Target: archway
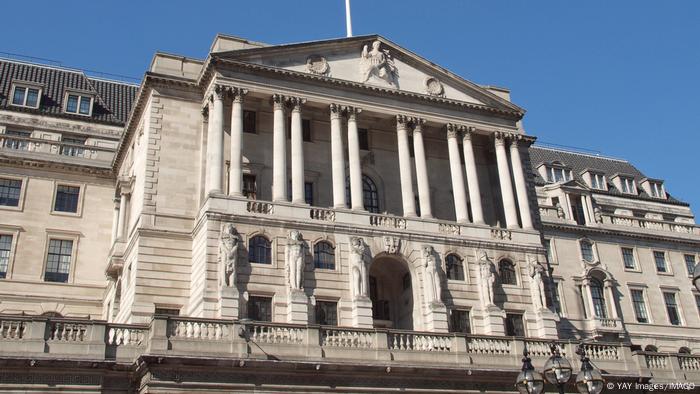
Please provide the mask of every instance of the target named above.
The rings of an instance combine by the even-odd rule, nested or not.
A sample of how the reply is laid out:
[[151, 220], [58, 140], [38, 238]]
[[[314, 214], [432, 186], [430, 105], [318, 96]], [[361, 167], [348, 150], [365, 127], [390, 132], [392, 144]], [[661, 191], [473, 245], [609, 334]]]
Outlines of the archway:
[[370, 278], [370, 297], [372, 302], [374, 326], [378, 328], [389, 328], [409, 330], [414, 330], [418, 328], [420, 315], [419, 304], [416, 300], [415, 293], [415, 278], [406, 262], [399, 258], [388, 256], [377, 256], [370, 266], [369, 274]]

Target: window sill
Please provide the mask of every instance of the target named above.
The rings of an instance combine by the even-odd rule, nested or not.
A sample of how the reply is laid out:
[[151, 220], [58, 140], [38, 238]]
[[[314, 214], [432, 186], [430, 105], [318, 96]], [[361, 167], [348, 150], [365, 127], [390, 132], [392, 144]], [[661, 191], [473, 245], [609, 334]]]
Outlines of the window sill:
[[674, 276], [673, 272], [664, 272], [657, 271], [655, 272], [659, 275], [668, 276]]
[[625, 273], [626, 272], [635, 273], [641, 273], [643, 272], [639, 269], [628, 268], [624, 268]]
[[51, 213], [51, 215], [61, 216], [70, 217], [76, 217], [78, 218], [82, 216], [80, 212], [70, 212], [58, 211], [52, 210]]
[[14, 211], [19, 212], [23, 211], [23, 207], [20, 205], [16, 206], [0, 205], [0, 210]]

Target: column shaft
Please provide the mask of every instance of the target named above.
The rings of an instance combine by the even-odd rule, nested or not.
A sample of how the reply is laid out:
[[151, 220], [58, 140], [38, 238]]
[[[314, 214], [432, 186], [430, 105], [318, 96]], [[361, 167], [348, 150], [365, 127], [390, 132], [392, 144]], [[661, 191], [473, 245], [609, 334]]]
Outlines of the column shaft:
[[125, 221], [126, 219], [126, 204], [127, 194], [122, 193], [120, 197], [119, 207], [119, 211], [117, 229], [117, 233], [116, 238], [121, 239], [124, 233], [126, 225]]
[[243, 97], [247, 92], [247, 90], [235, 88], [232, 91], [233, 97], [231, 117], [230, 159], [229, 190], [229, 195], [234, 196], [242, 196], [242, 142], [243, 120], [243, 111], [242, 107], [243, 101]]
[[510, 144], [511, 159], [514, 181], [515, 182], [518, 205], [520, 213], [520, 218], [524, 229], [533, 229], [532, 217], [530, 207], [527, 191], [527, 183], [521, 160], [519, 145], [519, 139], [515, 136]]
[[615, 300], [613, 286], [608, 283], [605, 284], [605, 288], [607, 291], [608, 305], [610, 309], [611, 318], [616, 319], [618, 319], [618, 315]]
[[518, 228], [518, 219], [516, 205], [511, 180], [510, 172], [507, 155], [505, 147], [506, 137], [501, 133], [496, 133], [495, 144], [496, 155], [499, 179], [507, 228]]
[[286, 99], [283, 95], [275, 94], [273, 97], [273, 173], [272, 196], [272, 201], [287, 201], [286, 147], [285, 116], [284, 106]]
[[348, 152], [351, 202], [351, 206], [353, 210], [364, 210], [362, 179], [360, 156], [359, 140], [356, 116], [362, 111], [358, 108], [348, 108]]
[[422, 132], [423, 123], [425, 123], [423, 119], [418, 119], [416, 121], [413, 133], [414, 153], [418, 191], [420, 205], [421, 217], [426, 218], [433, 218], [431, 206], [430, 191], [425, 150]]
[[207, 147], [207, 175], [205, 189], [205, 194], [222, 191], [223, 167], [223, 87], [217, 86], [214, 90], [210, 100], [209, 109], [209, 117]]
[[301, 107], [305, 100], [300, 98], [292, 98], [291, 102], [293, 106], [291, 116], [291, 155], [292, 189], [292, 203], [305, 204], [304, 185], [305, 178], [304, 171], [303, 128], [301, 113]]
[[415, 205], [415, 196], [413, 192], [411, 162], [408, 136], [409, 128], [409, 119], [400, 114], [397, 118], [397, 136], [399, 163], [399, 167], [403, 210], [403, 215], [409, 217], [416, 216]]
[[448, 151], [454, 202], [456, 218], [457, 222], [465, 222], [468, 220], [467, 205], [463, 175], [459, 155], [460, 155], [457, 140], [458, 131], [456, 125], [448, 124], [447, 127], [447, 133]]
[[469, 197], [471, 204], [472, 219], [475, 224], [484, 224], [485, 222], [483, 212], [478, 174], [472, 141], [473, 127], [467, 127], [463, 132], [463, 149], [465, 160], [465, 168], [467, 179]]
[[333, 196], [333, 206], [336, 208], [346, 208], [345, 187], [345, 165], [343, 144], [342, 137], [342, 122], [341, 118], [342, 112], [342, 107], [331, 103], [330, 110], [331, 134], [331, 158], [332, 174]]

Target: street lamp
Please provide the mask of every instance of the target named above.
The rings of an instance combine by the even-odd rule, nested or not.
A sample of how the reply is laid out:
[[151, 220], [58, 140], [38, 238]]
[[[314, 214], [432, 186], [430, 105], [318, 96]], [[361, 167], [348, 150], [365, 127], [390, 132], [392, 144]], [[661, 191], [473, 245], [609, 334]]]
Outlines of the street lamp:
[[545, 378], [549, 383], [558, 387], [560, 394], [564, 394], [565, 392], [564, 388], [571, 378], [572, 374], [572, 367], [569, 361], [565, 358], [561, 356], [558, 346], [554, 341], [550, 346], [552, 356], [545, 362], [543, 374]]
[[695, 287], [699, 292], [700, 290], [700, 261], [698, 261], [694, 268], [693, 283]]
[[604, 381], [600, 372], [590, 364], [590, 360], [587, 356], [583, 347], [580, 344], [576, 352], [580, 356], [581, 366], [581, 370], [576, 377], [576, 381], [575, 382], [577, 390], [582, 394], [600, 394], [604, 386]]
[[521, 371], [518, 376], [515, 386], [519, 393], [524, 394], [542, 394], [544, 386], [544, 381], [541, 374], [534, 369], [526, 347], [523, 349], [523, 360], [522, 358], [523, 365]]

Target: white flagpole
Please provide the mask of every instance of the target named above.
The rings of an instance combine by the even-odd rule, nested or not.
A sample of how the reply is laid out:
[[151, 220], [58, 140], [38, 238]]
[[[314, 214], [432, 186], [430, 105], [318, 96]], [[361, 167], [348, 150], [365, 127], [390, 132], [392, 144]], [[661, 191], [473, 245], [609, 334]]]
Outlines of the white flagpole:
[[352, 37], [352, 25], [350, 7], [350, 0], [345, 0], [346, 16], [346, 36], [348, 37]]

